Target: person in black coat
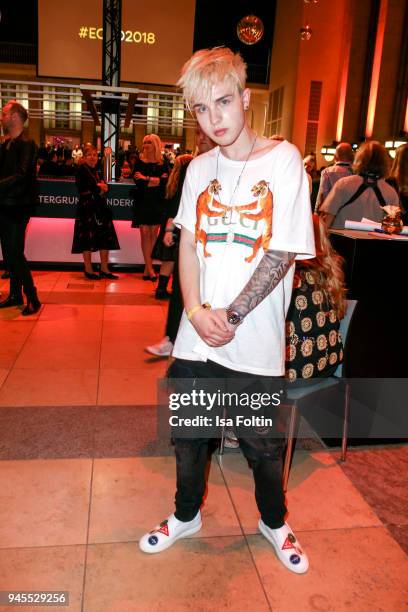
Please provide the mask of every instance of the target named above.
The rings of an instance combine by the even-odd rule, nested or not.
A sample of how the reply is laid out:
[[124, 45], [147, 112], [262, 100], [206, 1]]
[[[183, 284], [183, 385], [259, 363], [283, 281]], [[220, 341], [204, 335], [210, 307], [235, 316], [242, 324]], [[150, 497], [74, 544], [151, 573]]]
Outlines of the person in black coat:
[[29, 267], [24, 254], [25, 236], [26, 228], [35, 205], [37, 196], [36, 181], [37, 148], [33, 140], [27, 139], [24, 134], [24, 124], [28, 117], [26, 109], [16, 101], [12, 100], [7, 103], [2, 110], [1, 119], [6, 138], [0, 149], [0, 236], [4, 259], [7, 263], [10, 273], [10, 292], [8, 297], [0, 304], [0, 308], [24, 304], [22, 288], [27, 299], [27, 304], [21, 313], [26, 316], [34, 314], [39, 311], [41, 306]]
[[[83, 160], [76, 174], [76, 184], [80, 196], [76, 214], [72, 249], [72, 253], [82, 253], [85, 267], [84, 274], [88, 280], [107, 279], [117, 279], [118, 277], [110, 272], [108, 266], [109, 250], [120, 250], [120, 248], [112, 218], [112, 213], [103, 196], [108, 190], [108, 185], [102, 180], [96, 168], [98, 161], [98, 156], [96, 148], [90, 145], [85, 147]], [[101, 267], [99, 275], [95, 273], [92, 267], [92, 254], [95, 250], [100, 252]]]

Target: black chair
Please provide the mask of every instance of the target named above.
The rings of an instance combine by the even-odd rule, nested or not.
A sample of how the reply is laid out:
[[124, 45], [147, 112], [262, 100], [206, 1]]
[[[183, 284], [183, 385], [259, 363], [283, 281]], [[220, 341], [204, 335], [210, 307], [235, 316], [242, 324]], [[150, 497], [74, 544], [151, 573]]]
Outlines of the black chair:
[[[326, 378], [322, 378], [318, 383], [302, 387], [292, 389], [288, 388], [287, 398], [290, 408], [287, 439], [287, 446], [283, 469], [283, 486], [285, 492], [287, 490], [287, 486], [293, 453], [293, 446], [296, 438], [295, 433], [299, 417], [298, 410], [298, 406], [302, 400], [312, 395], [336, 386], [342, 382], [344, 361], [338, 367], [332, 376]], [[346, 460], [349, 413], [349, 386], [346, 382], [344, 390], [344, 406], [341, 457], [342, 462]], [[356, 300], [347, 300], [347, 311], [340, 323], [340, 332], [344, 347], [346, 346], [348, 330], [357, 302]]]

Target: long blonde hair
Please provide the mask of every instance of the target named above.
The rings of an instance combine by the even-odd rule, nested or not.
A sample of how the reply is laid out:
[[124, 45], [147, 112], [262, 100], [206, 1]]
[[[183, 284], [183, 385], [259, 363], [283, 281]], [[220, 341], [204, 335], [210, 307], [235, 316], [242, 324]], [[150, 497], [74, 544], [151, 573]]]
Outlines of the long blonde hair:
[[332, 307], [336, 312], [338, 319], [342, 319], [346, 311], [346, 291], [343, 267], [344, 265], [344, 259], [332, 248], [325, 226], [317, 215], [313, 214], [313, 220], [316, 248], [316, 257], [312, 259], [304, 260], [299, 263], [300, 268], [306, 269], [313, 277], [316, 284], [323, 292], [327, 294]]
[[166, 187], [166, 199], [170, 199], [176, 194], [178, 187], [181, 171], [184, 166], [190, 162], [194, 157], [190, 154], [185, 154], [177, 157], [175, 161], [174, 166], [170, 174]]
[[[147, 138], [151, 140], [154, 147], [155, 157], [154, 161], [159, 164], [163, 163], [162, 150], [162, 144], [161, 140], [159, 136], [155, 134], [149, 134], [144, 137], [143, 142]], [[139, 157], [143, 161], [148, 162], [148, 161], [143, 154], [143, 149]]]

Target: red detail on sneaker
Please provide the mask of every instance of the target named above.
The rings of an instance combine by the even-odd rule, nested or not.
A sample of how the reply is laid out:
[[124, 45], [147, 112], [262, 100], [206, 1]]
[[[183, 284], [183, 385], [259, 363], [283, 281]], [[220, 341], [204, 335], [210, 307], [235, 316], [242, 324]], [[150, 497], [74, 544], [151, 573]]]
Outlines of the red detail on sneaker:
[[158, 532], [162, 533], [167, 536], [169, 536], [169, 531], [167, 521], [161, 523], [160, 528], [155, 531]]
[[294, 549], [296, 549], [292, 541], [291, 543], [291, 537], [290, 539], [288, 535], [283, 544], [281, 550]]

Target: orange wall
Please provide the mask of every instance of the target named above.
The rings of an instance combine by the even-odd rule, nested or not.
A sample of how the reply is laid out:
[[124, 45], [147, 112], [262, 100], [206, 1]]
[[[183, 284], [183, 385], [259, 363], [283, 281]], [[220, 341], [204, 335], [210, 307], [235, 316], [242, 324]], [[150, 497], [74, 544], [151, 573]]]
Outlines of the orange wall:
[[392, 134], [392, 117], [395, 94], [396, 94], [398, 65], [400, 48], [402, 41], [402, 36], [408, 36], [408, 32], [403, 32], [404, 3], [399, 0], [388, 0], [388, 7], [383, 50], [378, 91], [377, 107], [374, 122], [373, 138], [383, 142], [398, 134]]
[[274, 38], [274, 43], [271, 61], [270, 91], [284, 87], [283, 113], [281, 134], [292, 141], [295, 107], [295, 100], [298, 66], [300, 41], [299, 36], [299, 30], [302, 24], [302, 8], [301, 3], [293, 0], [286, 1], [278, 0], [277, 5]]
[[[311, 80], [323, 81], [318, 135], [317, 152], [324, 143], [329, 145], [336, 136], [336, 132], [340, 82], [343, 57], [342, 47], [349, 0], [337, 0], [335, 7], [332, 3], [323, 1], [312, 5], [307, 5], [301, 2], [278, 0], [275, 41], [272, 57], [271, 91], [280, 86], [285, 86], [284, 101], [283, 134], [288, 137], [304, 152], [310, 87]], [[308, 41], [300, 40], [300, 28], [308, 23], [312, 29], [312, 38]], [[323, 165], [324, 159], [318, 160]]]
[[[293, 141], [303, 153], [305, 145], [310, 86], [312, 80], [323, 81], [316, 153], [325, 144], [329, 144], [339, 136], [338, 127], [342, 122], [342, 139], [357, 143], [364, 134], [364, 130], [359, 127], [363, 96], [369, 23], [372, 4], [371, 0], [339, 0], [335, 3], [322, 0], [315, 4], [306, 4], [297, 0], [278, 0], [274, 42], [271, 66], [270, 91], [284, 86], [283, 135]], [[400, 49], [404, 35], [402, 31], [405, 3], [398, 0], [388, 0], [384, 40], [372, 137], [383, 142], [392, 137], [392, 117]], [[299, 29], [307, 24], [313, 29], [310, 41], [301, 41]], [[344, 118], [339, 123], [339, 103], [342, 98], [344, 103]], [[344, 71], [348, 47], [350, 54], [348, 69]], [[318, 165], [327, 164], [322, 157], [318, 155]]]
[[[335, 7], [329, 2], [320, 2], [316, 5], [308, 6], [304, 5], [303, 14], [303, 23], [308, 22], [313, 31], [310, 41], [301, 41], [295, 109], [295, 120], [293, 134], [294, 140], [300, 144], [303, 151], [306, 137], [306, 126], [309, 100], [310, 84], [311, 80], [323, 81], [316, 153], [320, 151], [322, 145], [331, 143], [336, 137], [337, 118], [339, 102], [340, 81], [342, 72], [344, 24], [346, 16], [345, 10], [348, 4], [347, 0], [337, 0]], [[323, 159], [318, 159], [318, 165], [325, 164]]]

